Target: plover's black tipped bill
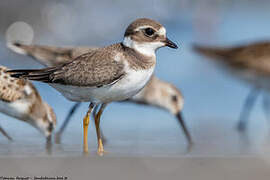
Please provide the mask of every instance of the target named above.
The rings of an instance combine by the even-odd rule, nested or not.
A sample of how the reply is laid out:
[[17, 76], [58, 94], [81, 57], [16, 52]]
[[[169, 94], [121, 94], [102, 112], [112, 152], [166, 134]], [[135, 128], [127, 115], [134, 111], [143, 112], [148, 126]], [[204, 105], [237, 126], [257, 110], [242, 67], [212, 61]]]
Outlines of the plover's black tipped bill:
[[170, 40], [171, 39], [166, 38], [165, 43], [165, 45], [171, 48], [177, 49], [178, 47], [175, 43]]
[[181, 112], [179, 112], [176, 114], [176, 119], [177, 117], [178, 121], [182, 128], [187, 139], [189, 144], [190, 144], [191, 146], [192, 142], [191, 136], [187, 128], [184, 120], [183, 119]]

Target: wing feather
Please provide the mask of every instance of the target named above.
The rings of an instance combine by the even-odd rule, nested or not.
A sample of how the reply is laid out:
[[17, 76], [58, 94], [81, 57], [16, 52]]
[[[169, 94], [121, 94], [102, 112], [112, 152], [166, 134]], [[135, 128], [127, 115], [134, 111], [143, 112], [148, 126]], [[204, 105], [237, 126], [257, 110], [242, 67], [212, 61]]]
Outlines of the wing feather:
[[108, 85], [114, 83], [120, 79], [124, 74], [124, 63], [115, 60], [115, 53], [100, 48], [92, 51], [82, 55], [67, 63], [58, 66], [37, 70], [15, 70], [7, 71], [14, 77], [19, 77], [26, 78], [32, 80], [40, 81], [48, 83], [57, 83], [65, 85], [96, 87], [100, 87], [104, 85]]

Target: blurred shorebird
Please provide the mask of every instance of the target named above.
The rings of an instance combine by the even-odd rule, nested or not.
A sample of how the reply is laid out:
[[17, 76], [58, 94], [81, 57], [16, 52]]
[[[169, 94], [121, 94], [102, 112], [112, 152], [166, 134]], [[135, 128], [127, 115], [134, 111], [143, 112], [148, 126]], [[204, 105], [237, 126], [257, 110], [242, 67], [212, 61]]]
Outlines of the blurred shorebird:
[[99, 126], [101, 114], [109, 102], [125, 100], [137, 94], [147, 83], [150, 79], [154, 71], [156, 62], [156, 57], [155, 53], [157, 49], [166, 46], [177, 49], [177, 45], [175, 44], [166, 37], [166, 29], [159, 23], [150, 19], [142, 18], [134, 21], [126, 29], [123, 42], [115, 44], [102, 48], [98, 48], [95, 50], [79, 56], [67, 63], [58, 66], [37, 70], [14, 70], [8, 71], [13, 77], [30, 79], [47, 83], [56, 89], [69, 100], [79, 102], [90, 102], [89, 108], [84, 120], [84, 152], [88, 153], [88, 131], [89, 117], [94, 107], [100, 104], [101, 106], [95, 118], [98, 146], [98, 154], [103, 156], [104, 150]]
[[[31, 82], [23, 79], [17, 79], [10, 76], [6, 71], [8, 70], [6, 67], [0, 66], [0, 112], [28, 123], [39, 130], [45, 137], [46, 135], [47, 140], [50, 140], [52, 132], [56, 124], [56, 117], [51, 107], [45, 102], [41, 98], [38, 92]], [[0, 131], [9, 139], [11, 140], [11, 137], [5, 132], [3, 128], [0, 127]]]
[[[239, 121], [237, 127], [239, 131], [245, 130], [247, 125], [247, 121], [250, 115], [250, 113], [259, 94], [262, 89], [269, 90], [270, 86], [269, 86], [267, 81], [270, 76], [270, 42], [258, 42], [250, 44], [231, 47], [211, 47], [196, 45], [193, 47], [195, 51], [205, 56], [209, 57], [225, 67], [233, 74], [248, 82], [253, 86], [244, 103], [243, 108], [241, 112]], [[266, 116], [270, 121], [269, 113], [270, 107], [270, 103], [268, 98], [264, 95], [263, 102], [263, 108], [266, 114]]]
[[[136, 95], [132, 97], [125, 101], [120, 101], [123, 102], [134, 103], [152, 106], [158, 107], [164, 109], [174, 115], [178, 120], [183, 130], [188, 141], [189, 145], [192, 145], [192, 140], [189, 132], [182, 117], [181, 112], [183, 108], [184, 103], [184, 99], [180, 91], [175, 86], [170, 83], [163, 81], [159, 79], [153, 75], [150, 80], [144, 88]], [[63, 64], [77, 57], [78, 56], [88, 52], [94, 51], [98, 47], [61, 47], [38, 45], [27, 45], [17, 42], [9, 44], [8, 45], [9, 48], [18, 54], [27, 55], [33, 58], [45, 66], [49, 67], [58, 65]], [[56, 134], [56, 142], [60, 143], [61, 136], [65, 129], [69, 121], [76, 110], [79, 107], [80, 103], [75, 103], [69, 112], [65, 120], [60, 129]], [[102, 135], [103, 142], [105, 143], [105, 137]], [[92, 112], [97, 112], [97, 107], [96, 109]]]

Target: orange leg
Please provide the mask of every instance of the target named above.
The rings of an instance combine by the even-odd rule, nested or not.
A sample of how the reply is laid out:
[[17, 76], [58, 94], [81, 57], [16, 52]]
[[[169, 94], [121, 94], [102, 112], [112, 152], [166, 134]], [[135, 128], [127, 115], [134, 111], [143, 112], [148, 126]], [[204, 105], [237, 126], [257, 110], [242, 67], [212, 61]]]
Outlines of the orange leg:
[[85, 117], [84, 116], [83, 124], [84, 134], [83, 138], [84, 137], [83, 145], [84, 151], [84, 153], [88, 153], [88, 128], [90, 115], [94, 107], [94, 104], [92, 103], [90, 103], [89, 108]]
[[104, 152], [105, 152], [103, 146], [102, 138], [100, 130], [100, 118], [107, 104], [102, 104], [99, 111], [95, 116], [95, 122], [96, 130], [98, 145], [98, 152], [97, 150], [98, 155], [103, 156]]
[[[100, 134], [102, 139], [103, 145], [105, 145], [107, 141], [107, 140], [104, 134], [103, 133], [102, 128], [100, 128]], [[100, 108], [99, 106], [95, 106], [93, 110], [92, 114], [94, 118], [94, 120], [97, 115], [98, 111]], [[94, 121], [95, 123], [95, 120]]]

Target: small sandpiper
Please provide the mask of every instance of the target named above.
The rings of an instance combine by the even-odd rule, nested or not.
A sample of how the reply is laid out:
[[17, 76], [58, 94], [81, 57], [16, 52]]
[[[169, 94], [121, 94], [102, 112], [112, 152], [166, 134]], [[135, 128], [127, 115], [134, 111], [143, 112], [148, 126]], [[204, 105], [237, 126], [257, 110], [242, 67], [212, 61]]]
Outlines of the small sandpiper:
[[[29, 81], [22, 79], [17, 79], [12, 77], [5, 71], [9, 70], [4, 66], [0, 66], [0, 112], [30, 124], [31, 125], [36, 128], [49, 140], [50, 140], [52, 132], [56, 124], [56, 117], [51, 107], [47, 103], [43, 101], [35, 87]], [[5, 132], [3, 127], [1, 131], [8, 139], [12, 138]]]
[[[182, 111], [184, 103], [184, 99], [180, 91], [172, 84], [165, 81], [159, 79], [153, 75], [145, 87], [136, 95], [129, 99], [125, 101], [119, 101], [122, 102], [127, 102], [159, 107], [169, 112], [175, 116], [180, 124], [183, 130], [188, 141], [189, 145], [192, 145], [192, 140], [189, 132], [182, 117]], [[7, 45], [10, 49], [19, 54], [31, 56], [35, 60], [44, 65], [49, 67], [58, 65], [66, 63], [71, 60], [82, 54], [95, 50], [98, 47], [61, 47], [38, 45], [28, 45], [18, 42], [10, 43]], [[55, 134], [57, 143], [60, 143], [62, 134], [67, 126], [72, 116], [79, 106], [80, 103], [75, 103], [69, 112], [64, 122], [61, 126], [59, 131]], [[103, 135], [103, 143], [106, 141]]]
[[150, 79], [154, 71], [156, 62], [156, 57], [155, 53], [158, 48], [166, 46], [177, 49], [177, 45], [171, 41], [166, 36], [166, 29], [159, 23], [150, 19], [142, 18], [134, 21], [126, 29], [123, 42], [115, 44], [102, 48], [98, 48], [94, 51], [82, 55], [65, 64], [53, 67], [37, 70], [13, 70], [9, 71], [13, 77], [30, 79], [47, 83], [56, 89], [68, 99], [72, 101], [81, 102], [90, 102], [89, 108], [84, 120], [84, 152], [88, 153], [88, 141], [87, 137], [88, 131], [89, 117], [92, 111], [95, 106], [101, 104], [101, 106], [95, 118], [96, 129], [98, 144], [98, 154], [103, 156], [104, 150], [99, 127], [101, 115], [107, 104], [113, 101], [119, 101], [127, 99], [138, 93], [146, 84]]
[[[261, 89], [269, 90], [270, 87], [267, 82], [270, 75], [270, 42], [257, 42], [249, 44], [230, 47], [210, 47], [206, 46], [194, 45], [194, 50], [199, 53], [209, 57], [225, 67], [229, 72], [237, 77], [242, 79], [252, 84], [252, 88], [246, 99], [242, 110], [240, 115], [240, 119], [237, 127], [240, 132], [246, 129], [247, 123], [248, 118]], [[270, 108], [270, 104], [269, 100], [266, 95], [263, 100], [263, 108], [265, 112], [268, 119], [270, 120], [269, 113]]]

